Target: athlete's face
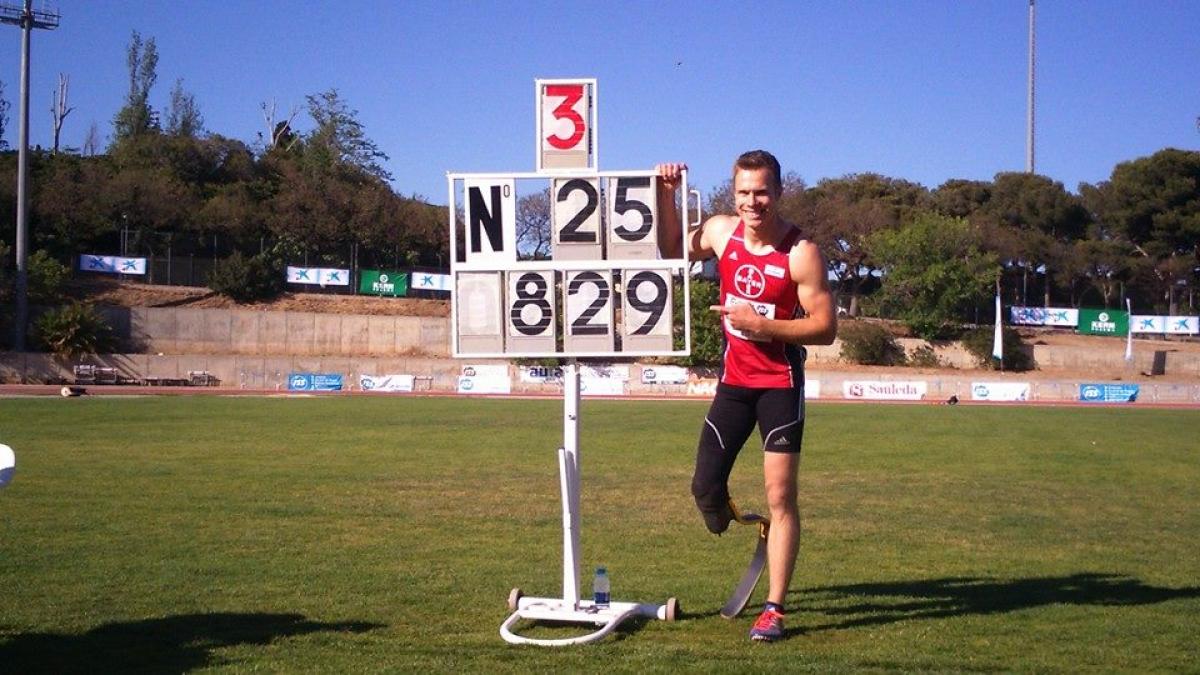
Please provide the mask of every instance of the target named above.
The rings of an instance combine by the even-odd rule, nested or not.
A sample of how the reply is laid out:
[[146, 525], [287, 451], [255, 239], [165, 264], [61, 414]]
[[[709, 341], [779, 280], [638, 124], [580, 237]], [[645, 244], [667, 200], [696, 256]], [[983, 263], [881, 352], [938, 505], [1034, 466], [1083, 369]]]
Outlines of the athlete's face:
[[774, 218], [774, 210], [778, 196], [772, 184], [772, 177], [770, 169], [737, 169], [733, 183], [735, 205], [738, 215], [748, 227], [757, 228], [766, 223], [770, 223]]

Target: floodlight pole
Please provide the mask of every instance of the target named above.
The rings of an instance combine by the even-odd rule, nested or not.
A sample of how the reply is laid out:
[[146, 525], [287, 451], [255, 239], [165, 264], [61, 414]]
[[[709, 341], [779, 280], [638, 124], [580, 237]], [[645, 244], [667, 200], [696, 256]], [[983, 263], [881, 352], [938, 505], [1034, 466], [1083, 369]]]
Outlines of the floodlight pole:
[[1028, 11], [1028, 74], [1027, 97], [1027, 132], [1026, 173], [1034, 173], [1035, 169], [1035, 56], [1036, 49], [1035, 38], [1035, 0], [1029, 0]]
[[32, 28], [53, 29], [59, 26], [60, 14], [32, 10], [32, 0], [25, 0], [23, 8], [5, 4], [0, 6], [0, 23], [19, 25], [22, 29], [22, 41], [18, 169], [16, 254], [17, 270], [15, 282], [15, 301], [16, 305], [13, 348], [17, 352], [25, 351], [25, 337], [28, 318], [28, 275], [27, 264], [28, 256], [27, 193], [26, 189], [27, 181], [28, 149], [30, 45]]

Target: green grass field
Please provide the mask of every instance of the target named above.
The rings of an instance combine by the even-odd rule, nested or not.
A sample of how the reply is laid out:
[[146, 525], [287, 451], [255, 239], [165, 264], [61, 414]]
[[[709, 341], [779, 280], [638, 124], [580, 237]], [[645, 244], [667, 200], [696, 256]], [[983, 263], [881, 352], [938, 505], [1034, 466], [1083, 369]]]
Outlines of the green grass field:
[[[788, 640], [767, 646], [747, 642], [750, 614], [731, 623], [716, 614], [753, 550], [750, 527], [712, 538], [695, 515], [688, 487], [703, 402], [585, 401], [582, 408], [583, 577], [598, 563], [609, 567], [615, 600], [683, 603], [684, 621], [629, 623], [602, 643], [561, 649], [509, 646], [497, 634], [510, 588], [549, 597], [561, 593], [561, 519], [555, 451], [561, 439], [561, 402], [357, 397], [305, 398], [149, 397], [0, 400], [0, 439], [18, 453], [17, 477], [0, 495], [0, 671], [17, 673], [216, 670], [287, 672], [461, 671], [492, 672], [656, 671], [759, 672], [894, 670], [993, 671], [1196, 671], [1200, 663], [1200, 465], [1197, 412], [1124, 408], [1055, 408], [817, 404], [810, 407], [800, 487], [806, 533], [789, 599]], [[732, 492], [749, 508], [762, 509], [760, 451], [749, 448], [734, 473]], [[559, 636], [582, 629], [533, 626], [532, 633]], [[762, 601], [765, 579], [749, 610]]]

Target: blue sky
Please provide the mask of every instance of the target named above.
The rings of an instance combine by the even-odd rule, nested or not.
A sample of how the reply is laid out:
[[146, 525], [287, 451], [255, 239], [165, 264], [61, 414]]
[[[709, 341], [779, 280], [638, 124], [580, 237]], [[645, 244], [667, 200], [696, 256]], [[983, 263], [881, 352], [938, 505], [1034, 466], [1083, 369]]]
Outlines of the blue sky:
[[[1025, 0], [742, 2], [343, 1], [331, 2], [222, 1], [34, 0], [34, 9], [57, 9], [62, 15], [60, 29], [33, 33], [30, 142], [49, 146], [52, 138], [51, 97], [59, 72], [69, 75], [71, 112], [63, 130], [63, 145], [80, 146], [93, 121], [106, 139], [129, 84], [124, 55], [133, 29], [156, 40], [160, 58], [151, 104], [161, 110], [177, 77], [196, 98], [209, 130], [250, 142], [265, 128], [259, 104], [274, 100], [282, 113], [305, 102], [305, 96], [335, 87], [358, 113], [370, 137], [387, 153], [396, 191], [445, 203], [445, 172], [524, 172], [534, 170], [534, 79], [541, 77], [597, 77], [601, 170], [647, 169], [663, 159], [688, 162], [693, 184], [707, 191], [726, 179], [733, 157], [747, 148], [765, 147], [809, 183], [850, 173], [876, 172], [934, 187], [951, 178], [990, 179], [998, 172], [1025, 169], [1027, 6]], [[1169, 147], [1200, 149], [1200, 1], [1041, 0], [1037, 5], [1037, 170], [1070, 188], [1107, 179], [1115, 164]], [[16, 145], [21, 31], [0, 25], [0, 76], [11, 108], [6, 140]]]

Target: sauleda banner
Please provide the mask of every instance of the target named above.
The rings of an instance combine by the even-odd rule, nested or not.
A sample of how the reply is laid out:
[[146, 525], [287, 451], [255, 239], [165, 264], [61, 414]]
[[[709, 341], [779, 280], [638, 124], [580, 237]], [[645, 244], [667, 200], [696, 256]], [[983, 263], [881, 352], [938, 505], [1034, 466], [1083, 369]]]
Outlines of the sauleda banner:
[[900, 400], [918, 400], [923, 399], [927, 391], [927, 383], [923, 381], [844, 381], [843, 386], [843, 396], [847, 399]]
[[1099, 309], [1079, 309], [1078, 331], [1083, 334], [1125, 336], [1129, 329], [1129, 320], [1128, 313], [1123, 310]]
[[406, 296], [408, 284], [408, 277], [406, 273], [382, 270], [362, 270], [360, 274], [359, 293], [364, 294], [398, 297]]

